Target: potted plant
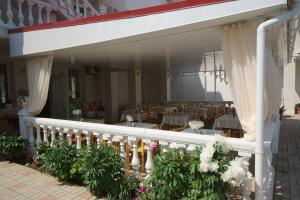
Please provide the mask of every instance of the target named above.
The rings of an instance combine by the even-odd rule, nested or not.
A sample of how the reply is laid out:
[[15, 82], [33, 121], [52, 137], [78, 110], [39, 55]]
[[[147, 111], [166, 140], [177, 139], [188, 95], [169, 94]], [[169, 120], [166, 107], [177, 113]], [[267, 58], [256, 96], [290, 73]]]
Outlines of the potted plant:
[[300, 103], [297, 103], [295, 106], [295, 114], [298, 114], [299, 116], [300, 112]]
[[283, 114], [286, 110], [284, 104], [281, 108], [280, 106], [279, 112], [280, 116], [280, 120], [282, 120], [283, 116]]
[[19, 89], [17, 92], [17, 96], [16, 101], [17, 99], [17, 104], [23, 107], [25, 107], [25, 105], [27, 101], [29, 95], [27, 90], [25, 89]]

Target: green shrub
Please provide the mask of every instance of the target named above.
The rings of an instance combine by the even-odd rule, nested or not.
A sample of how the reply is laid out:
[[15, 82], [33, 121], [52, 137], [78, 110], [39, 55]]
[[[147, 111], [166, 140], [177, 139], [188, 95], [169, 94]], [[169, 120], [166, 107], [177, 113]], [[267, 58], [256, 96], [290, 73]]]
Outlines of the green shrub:
[[21, 162], [25, 161], [28, 145], [29, 144], [28, 141], [18, 136], [14, 136], [8, 135], [5, 133], [1, 135], [0, 136], [0, 157], [1, 159], [5, 159], [10, 161]]
[[36, 155], [34, 157], [34, 161], [36, 162], [36, 166], [38, 167], [42, 167], [44, 164], [44, 160], [46, 159], [46, 155], [49, 155], [47, 154], [51, 149], [51, 147], [46, 144], [48, 143], [40, 143], [37, 147]]
[[37, 153], [37, 157], [38, 165], [42, 171], [46, 172], [56, 177], [61, 181], [72, 180], [73, 177], [72, 177], [70, 172], [72, 165], [76, 162], [77, 158], [77, 151], [75, 147], [66, 143], [65, 141], [61, 140], [56, 140], [53, 147], [49, 148], [44, 145], [39, 146]]
[[91, 192], [96, 196], [107, 195], [109, 191], [111, 191], [119, 187], [120, 182], [123, 180], [124, 176], [124, 170], [123, 172], [124, 163], [123, 159], [115, 149], [114, 147], [106, 144], [101, 144], [98, 149], [96, 145], [95, 145], [81, 150], [78, 162], [73, 165], [72, 172], [73, 174], [78, 173], [80, 174], [84, 183]]
[[161, 199], [168, 200], [181, 199], [184, 195], [184, 194], [187, 189], [189, 181], [188, 177], [189, 171], [189, 166], [190, 164], [189, 157], [184, 155], [184, 153], [180, 150], [172, 150], [160, 156], [156, 156], [154, 160], [154, 168], [152, 173], [150, 177], [146, 180], [145, 184], [146, 188], [149, 187], [147, 192], [143, 192], [139, 194], [139, 199]]
[[108, 195], [108, 200], [132, 200], [136, 197], [137, 191], [139, 187], [140, 183], [139, 179], [136, 178], [132, 176], [128, 176], [130, 177], [124, 177], [124, 179], [119, 183], [117, 187], [111, 190]]

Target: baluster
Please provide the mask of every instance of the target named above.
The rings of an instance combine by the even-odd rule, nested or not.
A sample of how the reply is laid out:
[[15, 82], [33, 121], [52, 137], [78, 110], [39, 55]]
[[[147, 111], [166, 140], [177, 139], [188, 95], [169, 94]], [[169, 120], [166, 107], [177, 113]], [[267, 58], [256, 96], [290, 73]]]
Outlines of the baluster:
[[120, 156], [124, 158], [125, 158], [125, 141], [124, 143], [125, 138], [122, 138], [120, 141]]
[[79, 7], [79, 0], [76, 0], [76, 12], [75, 10], [76, 14], [76, 17], [79, 18], [80, 18], [80, 13], [81, 15]]
[[83, 13], [84, 11], [83, 16], [86, 17], [88, 16], [88, 5], [85, 3], [83, 7]]
[[49, 126], [48, 128], [50, 129], [51, 137], [51, 141], [50, 146], [53, 147], [54, 145], [56, 131], [57, 130], [53, 127]]
[[70, 130], [66, 128], [65, 130], [67, 133], [67, 140], [69, 145], [72, 145], [72, 130]]
[[43, 20], [42, 15], [43, 6], [39, 4], [38, 5], [38, 24], [43, 24]]
[[47, 144], [48, 145], [49, 145], [48, 136], [47, 126], [43, 125], [41, 125], [41, 127], [43, 130], [43, 142]]
[[33, 13], [32, 12], [33, 2], [29, 1], [28, 2], [28, 22], [30, 26], [34, 24]]
[[138, 155], [137, 146], [137, 140], [135, 139], [132, 143], [132, 147], [133, 155], [131, 164], [133, 169], [135, 173], [135, 176], [138, 177], [139, 177], [139, 171], [140, 163]]
[[4, 24], [3, 20], [2, 19], [2, 12], [0, 7], [0, 25]]
[[22, 9], [22, 5], [24, 1], [25, 0], [18, 0], [18, 18], [19, 24], [18, 25], [19, 27], [23, 27], [24, 25], [24, 17]]
[[32, 124], [27, 124], [28, 129], [29, 139], [31, 150], [33, 150], [34, 152], [35, 146], [35, 140], [33, 132], [33, 128]]
[[163, 153], [167, 153], [168, 151], [169, 146], [169, 142], [161, 142], [162, 148], [163, 146], [162, 151]]
[[7, 16], [7, 24], [13, 27], [15, 27], [15, 25], [13, 21], [13, 13], [11, 7], [11, 0], [7, 0], [7, 14], [6, 12]]
[[145, 167], [146, 169], [146, 173], [149, 174], [152, 172], [153, 167], [152, 154], [151, 145], [151, 141], [145, 145], [147, 145], [147, 155]]
[[63, 140], [64, 129], [62, 128], [58, 128], [60, 127], [56, 128], [56, 129], [59, 134], [59, 139], [62, 140]]
[[50, 23], [51, 21], [51, 17], [50, 16], [52, 9], [48, 7], [46, 9], [46, 23]]
[[76, 135], [76, 147], [77, 149], [81, 149], [81, 131], [77, 129], [74, 129], [73, 131]]
[[36, 145], [40, 145], [38, 144], [42, 143], [40, 132], [40, 127], [38, 124], [36, 127], [37, 140], [36, 138]]
[[94, 136], [95, 134], [97, 138], [96, 143], [97, 141], [97, 147], [99, 148], [100, 145], [103, 139], [103, 134], [97, 133], [99, 132], [94, 132]]
[[91, 143], [91, 133], [90, 135], [91, 132], [87, 130], [84, 130], [83, 133], [85, 134], [86, 138], [86, 142], [88, 147], [90, 147]]

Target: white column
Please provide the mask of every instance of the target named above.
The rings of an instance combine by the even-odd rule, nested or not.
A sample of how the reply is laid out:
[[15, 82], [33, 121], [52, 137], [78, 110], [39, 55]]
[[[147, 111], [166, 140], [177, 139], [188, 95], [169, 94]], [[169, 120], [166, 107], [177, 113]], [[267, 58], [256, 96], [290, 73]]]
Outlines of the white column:
[[171, 62], [170, 51], [168, 47], [166, 49], [166, 98], [167, 102], [171, 101]]
[[97, 132], [94, 132], [94, 135], [96, 135], [97, 140], [96, 138], [97, 146], [99, 148], [101, 143], [103, 139], [102, 135], [103, 137], [103, 135]]
[[42, 15], [43, 6], [39, 4], [38, 7], [38, 24], [43, 24], [43, 20]]
[[32, 152], [35, 152], [35, 140], [33, 132], [33, 128], [32, 124], [27, 124], [28, 128], [29, 140], [30, 144], [30, 148]]
[[33, 2], [29, 1], [28, 2], [28, 22], [30, 26], [34, 24], [34, 22], [32, 10]]
[[22, 9], [22, 5], [24, 1], [25, 0], [18, 0], [18, 18], [19, 24], [18, 25], [19, 27], [23, 27], [24, 25], [24, 17]]
[[29, 139], [29, 134], [28, 136], [26, 121], [25, 122], [26, 117], [29, 117], [29, 115], [28, 111], [24, 108], [22, 109], [18, 112], [19, 120], [19, 125], [20, 133], [21, 137], [25, 139]]
[[36, 125], [36, 135], [37, 133], [36, 145], [38, 145], [42, 142], [41, 138], [40, 127], [39, 125]]
[[55, 137], [56, 129], [53, 127], [49, 127], [51, 135], [51, 141], [50, 146], [53, 147], [55, 139]]
[[124, 158], [126, 158], [125, 153], [125, 146], [124, 139], [123, 137], [120, 141], [120, 156]]
[[73, 131], [76, 135], [76, 147], [77, 149], [81, 149], [81, 131], [80, 131], [76, 129], [73, 130]]
[[15, 25], [13, 21], [13, 13], [11, 7], [11, 0], [7, 0], [7, 14], [6, 12], [7, 16], [7, 24], [13, 27], [15, 27]]
[[72, 145], [72, 130], [66, 129], [67, 135], [67, 141], [69, 145]]
[[134, 62], [135, 66], [134, 65], [135, 81], [135, 98], [136, 106], [142, 103], [142, 80], [141, 63], [141, 58], [140, 49], [137, 45], [135, 48]]
[[48, 137], [48, 133], [47, 126], [43, 125], [41, 125], [41, 127], [43, 130], [43, 142], [47, 144], [48, 146], [49, 144]]
[[152, 156], [151, 145], [151, 141], [145, 145], [147, 145], [147, 155], [146, 162], [145, 166], [147, 174], [150, 174], [152, 172], [153, 166]]
[[133, 153], [132, 160], [131, 164], [134, 171], [136, 177], [139, 177], [139, 171], [140, 163], [138, 155], [137, 146], [137, 142], [135, 139], [132, 143], [132, 149]]

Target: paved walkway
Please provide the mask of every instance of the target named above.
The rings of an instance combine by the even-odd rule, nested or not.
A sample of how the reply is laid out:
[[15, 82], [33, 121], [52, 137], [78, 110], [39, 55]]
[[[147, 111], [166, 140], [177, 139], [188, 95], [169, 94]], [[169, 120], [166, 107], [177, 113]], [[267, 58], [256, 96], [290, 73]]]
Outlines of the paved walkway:
[[5, 162], [0, 162], [0, 200], [65, 200], [85, 200], [94, 199], [91, 194], [87, 191], [85, 187], [74, 185], [68, 185], [58, 182], [57, 179], [27, 167], [13, 163]]
[[275, 185], [274, 192], [274, 200], [300, 200], [300, 117], [296, 116], [286, 118], [286, 119], [282, 121], [279, 145], [279, 153], [275, 156], [274, 163], [276, 171]]

